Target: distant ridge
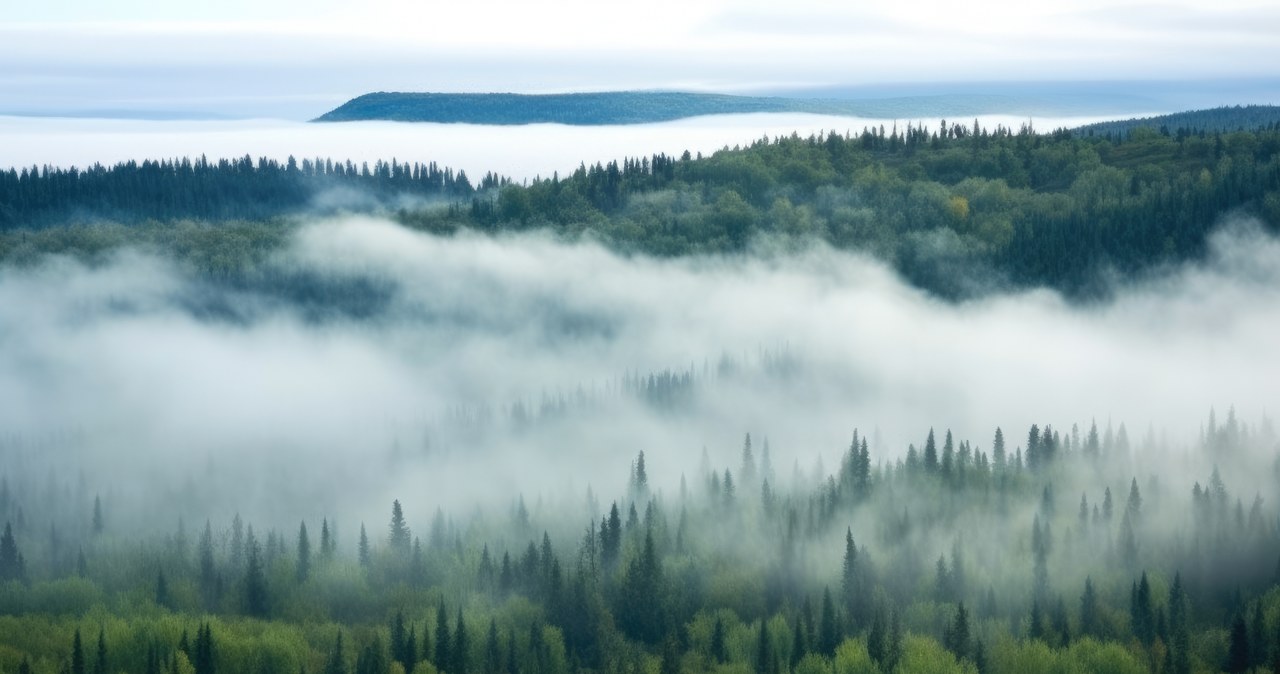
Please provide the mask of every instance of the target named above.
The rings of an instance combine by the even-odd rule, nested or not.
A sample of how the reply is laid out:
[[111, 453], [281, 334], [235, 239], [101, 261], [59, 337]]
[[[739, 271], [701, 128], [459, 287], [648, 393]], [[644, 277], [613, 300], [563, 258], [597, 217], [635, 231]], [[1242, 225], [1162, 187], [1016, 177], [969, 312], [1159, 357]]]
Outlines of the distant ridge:
[[1250, 131], [1268, 128], [1280, 124], [1280, 106], [1268, 105], [1237, 105], [1182, 112], [1158, 116], [1096, 123], [1075, 128], [1075, 132], [1080, 135], [1127, 134], [1137, 129], [1147, 128], [1172, 134], [1179, 132], [1229, 132], [1241, 130]]
[[679, 92], [618, 91], [614, 92], [551, 94], [475, 93], [418, 93], [384, 92], [366, 94], [353, 99], [313, 120], [319, 122], [366, 121], [370, 120], [501, 125], [548, 123], [572, 125], [607, 125], [653, 123], [706, 115], [753, 113], [802, 113], [903, 120], [972, 116], [986, 114], [1045, 114], [1048, 110], [1043, 101], [1013, 96], [980, 94], [952, 94], [852, 100], [846, 99], [793, 98]]

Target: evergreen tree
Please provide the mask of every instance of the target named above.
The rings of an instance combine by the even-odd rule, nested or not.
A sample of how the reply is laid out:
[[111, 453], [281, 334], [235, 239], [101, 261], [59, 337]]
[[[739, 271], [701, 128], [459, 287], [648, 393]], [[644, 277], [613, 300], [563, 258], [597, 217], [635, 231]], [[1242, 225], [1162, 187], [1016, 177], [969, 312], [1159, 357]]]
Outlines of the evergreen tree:
[[157, 606], [164, 608], [172, 608], [170, 595], [167, 581], [162, 569], [158, 571], [155, 592], [155, 602]]
[[1155, 635], [1155, 618], [1150, 586], [1146, 572], [1144, 571], [1139, 582], [1135, 584], [1131, 590], [1131, 602], [1130, 611], [1131, 625], [1135, 636], [1145, 645], [1150, 645]]
[[714, 663], [724, 663], [727, 659], [727, 654], [725, 640], [725, 627], [721, 617], [717, 615], [714, 625], [710, 641], [710, 655]]
[[1224, 668], [1229, 673], [1236, 674], [1248, 671], [1251, 663], [1251, 657], [1248, 631], [1243, 614], [1237, 614], [1232, 625], [1227, 658]]
[[252, 526], [250, 526], [246, 538], [247, 560], [243, 582], [246, 613], [251, 616], [262, 618], [267, 617], [268, 607], [267, 587], [261, 550], [254, 536]]
[[320, 554], [322, 559], [327, 560], [331, 559], [335, 551], [335, 544], [330, 527], [326, 517], [322, 521], [322, 525], [320, 545]]
[[400, 663], [406, 672], [411, 672], [412, 663], [412, 654], [407, 652], [408, 639], [406, 633], [403, 611], [398, 609], [389, 629], [391, 656], [392, 660]]
[[485, 651], [483, 670], [483, 674], [500, 674], [502, 663], [502, 656], [498, 633], [495, 620], [491, 618], [488, 630], [485, 646]]
[[763, 617], [760, 620], [757, 642], [755, 669], [756, 674], [771, 674], [773, 669], [774, 657], [772, 650], [771, 638], [768, 632], [766, 621]]
[[939, 469], [938, 455], [934, 435], [933, 429], [931, 428], [927, 437], [924, 450], [924, 466], [926, 471], [930, 473], [936, 473]]
[[[214, 659], [214, 647], [210, 623], [204, 623], [197, 632], [194, 657], [192, 663], [196, 674], [215, 674]], [[251, 565], [254, 554], [251, 532], [248, 538], [250, 544], [249, 557]]]
[[403, 558], [408, 558], [410, 551], [411, 535], [403, 514], [401, 505], [398, 500], [393, 500], [392, 514], [389, 526], [389, 548]]
[[71, 674], [87, 674], [85, 658], [80, 630], [77, 628], [74, 634], [72, 647], [71, 662], [70, 670]]
[[437, 608], [435, 636], [435, 658], [433, 663], [437, 669], [445, 671], [449, 674], [458, 674], [454, 672], [447, 672], [453, 663], [451, 652], [452, 640], [445, 607], [442, 602]]
[[92, 526], [94, 535], [100, 535], [103, 531], [105, 526], [103, 513], [100, 496], [95, 495], [92, 518]]
[[822, 611], [820, 621], [818, 648], [826, 657], [832, 657], [839, 642], [839, 628], [835, 609], [829, 588], [824, 588]]
[[742, 453], [742, 465], [740, 473], [744, 488], [752, 486], [755, 482], [757, 473], [756, 464], [752, 450], [752, 445], [750, 433], [746, 433]]
[[97, 644], [96, 656], [94, 668], [94, 674], [107, 674], [108, 670], [107, 657], [107, 651], [105, 639], [105, 629], [100, 626], [100, 631]]
[[1081, 600], [1080, 623], [1080, 633], [1085, 636], [1099, 637], [1100, 613], [1097, 596], [1091, 578], [1087, 576]]
[[460, 606], [457, 613], [454, 635], [455, 642], [450, 651], [452, 658], [452, 667], [447, 670], [451, 674], [469, 674], [470, 654], [470, 641]]
[[22, 555], [18, 549], [11, 523], [7, 521], [5, 526], [4, 533], [0, 540], [0, 583], [12, 580], [21, 580], [25, 574], [25, 565]]
[[341, 630], [339, 630], [336, 637], [334, 646], [328, 658], [325, 670], [325, 674], [347, 674], [347, 669], [345, 656], [343, 650], [343, 638]]
[[311, 550], [305, 522], [300, 524], [297, 542], [297, 556], [295, 574], [298, 583], [303, 583], [310, 577], [311, 561]]
[[967, 658], [970, 651], [970, 631], [968, 613], [963, 602], [958, 602], [956, 614], [944, 633], [944, 646], [958, 658]]
[[362, 567], [367, 569], [371, 566], [372, 560], [369, 542], [363, 522], [361, 525], [358, 547], [358, 557], [359, 563]]
[[206, 610], [212, 610], [217, 602], [217, 588], [218, 584], [214, 557], [213, 534], [210, 521], [206, 519], [206, 526], [202, 533], [198, 544], [199, 558], [201, 599]]

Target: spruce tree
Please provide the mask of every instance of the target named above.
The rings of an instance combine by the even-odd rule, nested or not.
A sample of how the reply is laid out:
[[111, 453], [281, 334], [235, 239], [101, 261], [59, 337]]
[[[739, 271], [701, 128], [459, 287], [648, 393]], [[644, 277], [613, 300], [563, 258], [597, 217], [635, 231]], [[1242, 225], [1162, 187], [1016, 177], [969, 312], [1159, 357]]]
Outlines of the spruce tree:
[[405, 520], [400, 502], [397, 500], [393, 500], [392, 514], [389, 526], [389, 546], [392, 551], [404, 558], [408, 557], [410, 550], [411, 538], [410, 531]]
[[70, 668], [70, 674], [87, 674], [85, 657], [81, 635], [81, 631], [78, 627], [74, 634], [72, 648]]
[[358, 549], [358, 556], [359, 564], [366, 569], [370, 567], [372, 562], [369, 542], [363, 522], [361, 525]]
[[310, 577], [311, 563], [311, 548], [305, 523], [304, 521], [300, 525], [297, 542], [297, 554], [295, 576], [298, 583], [303, 583]]
[[268, 608], [267, 586], [261, 550], [254, 536], [251, 525], [246, 536], [247, 559], [244, 578], [244, 585], [245, 609], [247, 614], [254, 617], [263, 618], [267, 616]]

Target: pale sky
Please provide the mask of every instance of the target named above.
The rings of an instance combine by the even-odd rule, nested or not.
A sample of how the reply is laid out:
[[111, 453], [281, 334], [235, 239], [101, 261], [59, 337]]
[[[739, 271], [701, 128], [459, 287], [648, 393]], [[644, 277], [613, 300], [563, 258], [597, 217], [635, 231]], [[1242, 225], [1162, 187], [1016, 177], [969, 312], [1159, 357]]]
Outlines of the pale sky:
[[1239, 0], [1152, 3], [1105, 0], [998, 0], [973, 4], [942, 0], [849, 1], [731, 2], [724, 0], [489, 0], [479, 3], [396, 0], [297, 0], [200, 3], [142, 0], [49, 0], [38, 3], [10, 3], [0, 28], [0, 113], [101, 110], [147, 110], [309, 118], [365, 91], [553, 91], [646, 88], [750, 91], [910, 82], [1276, 79], [1280, 72], [1280, 3]]

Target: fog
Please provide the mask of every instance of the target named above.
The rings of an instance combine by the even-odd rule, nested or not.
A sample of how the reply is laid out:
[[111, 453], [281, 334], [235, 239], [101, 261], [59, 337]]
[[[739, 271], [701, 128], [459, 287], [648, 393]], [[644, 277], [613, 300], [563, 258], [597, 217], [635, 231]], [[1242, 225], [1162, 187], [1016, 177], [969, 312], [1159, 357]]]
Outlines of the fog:
[[[466, 172], [474, 181], [490, 171], [519, 181], [570, 173], [580, 165], [655, 154], [710, 153], [721, 148], [794, 133], [806, 136], [826, 131], [857, 132], [866, 127], [896, 124], [890, 120], [799, 114], [747, 114], [707, 116], [657, 124], [579, 127], [545, 124], [521, 126], [376, 122], [316, 124], [278, 120], [203, 121], [151, 121], [0, 116], [0, 168], [37, 166], [86, 167], [96, 163], [108, 165], [141, 157], [165, 158], [206, 156], [210, 159], [266, 156], [283, 162], [287, 157], [349, 159], [356, 162], [384, 160], [431, 162]], [[1023, 117], [992, 115], [978, 117], [984, 127], [1002, 125], [1015, 129], [1028, 122], [1042, 130], [1105, 121], [1106, 117]], [[895, 121], [902, 127], [907, 123], [937, 125], [938, 119]]]
[[[802, 252], [777, 252], [761, 241], [754, 256], [661, 260], [621, 257], [591, 243], [565, 244], [542, 237], [427, 236], [377, 219], [346, 218], [306, 224], [270, 267], [361, 298], [361, 312], [314, 310], [263, 289], [229, 289], [139, 251], [125, 251], [94, 267], [55, 257], [33, 268], [0, 270], [0, 448], [10, 475], [72, 474], [108, 495], [118, 516], [140, 524], [243, 513], [251, 521], [286, 524], [325, 513], [382, 522], [390, 499], [401, 499], [411, 520], [424, 521], [433, 510], [541, 501], [582, 503], [587, 487], [611, 495], [624, 488], [631, 459], [644, 450], [654, 487], [673, 494], [682, 475], [697, 476], [703, 448], [716, 465], [736, 465], [744, 432], [769, 440], [779, 476], [837, 466], [854, 428], [873, 437], [873, 462], [897, 460], [933, 427], [988, 450], [995, 427], [1002, 426], [1012, 452], [1031, 423], [1126, 425], [1136, 447], [1151, 428], [1173, 467], [1192, 446], [1211, 407], [1258, 425], [1276, 398], [1280, 353], [1273, 347], [1280, 320], [1280, 244], [1247, 221], [1224, 222], [1204, 263], [1168, 270], [1118, 290], [1108, 303], [1078, 307], [1043, 289], [952, 305], [930, 298], [869, 258], [816, 245]], [[636, 394], [629, 381], [669, 370], [689, 380], [672, 390], [668, 404]]]

